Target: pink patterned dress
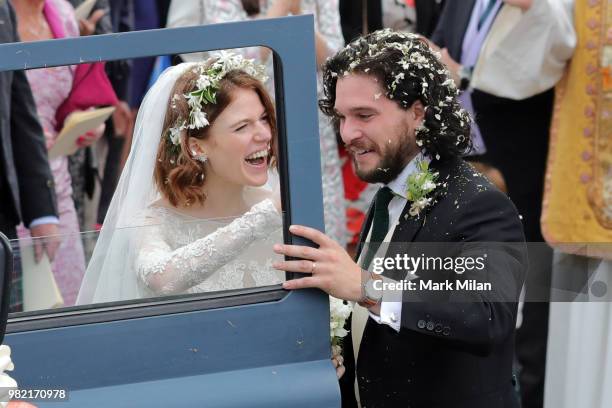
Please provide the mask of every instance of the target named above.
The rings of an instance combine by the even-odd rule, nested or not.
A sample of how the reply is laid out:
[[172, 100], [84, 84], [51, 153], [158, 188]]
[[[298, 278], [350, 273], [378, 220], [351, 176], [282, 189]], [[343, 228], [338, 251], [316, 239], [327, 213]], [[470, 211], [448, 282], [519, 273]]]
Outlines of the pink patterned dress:
[[[59, 225], [62, 240], [51, 266], [66, 307], [74, 305], [85, 269], [85, 258], [81, 238], [79, 234], [79, 225], [72, 197], [72, 190], [71, 179], [68, 168], [68, 158], [64, 156], [49, 161], [54, 178], [60, 224]], [[44, 130], [47, 148], [53, 145], [57, 136], [55, 115], [57, 109], [69, 94], [72, 87], [74, 67], [64, 66], [58, 67], [30, 70], [26, 73], [35, 101], [40, 122]], [[78, 26], [72, 6], [65, 0], [45, 0], [45, 17], [53, 33], [56, 38], [79, 36]], [[28, 230], [20, 225], [18, 232], [20, 239], [26, 239], [30, 236]]]

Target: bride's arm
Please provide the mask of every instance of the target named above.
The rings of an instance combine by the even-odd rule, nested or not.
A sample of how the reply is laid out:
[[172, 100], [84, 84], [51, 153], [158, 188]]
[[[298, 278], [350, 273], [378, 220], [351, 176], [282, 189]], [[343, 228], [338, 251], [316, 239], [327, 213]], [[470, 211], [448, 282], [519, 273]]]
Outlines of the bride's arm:
[[249, 211], [226, 226], [188, 245], [172, 251], [159, 232], [146, 237], [137, 257], [136, 264], [136, 269], [139, 279], [154, 292], [163, 295], [181, 293], [205, 280], [217, 270], [240, 254], [248, 246], [256, 240], [265, 238], [272, 232], [282, 226], [282, 220], [273, 203], [269, 198], [251, 207]]

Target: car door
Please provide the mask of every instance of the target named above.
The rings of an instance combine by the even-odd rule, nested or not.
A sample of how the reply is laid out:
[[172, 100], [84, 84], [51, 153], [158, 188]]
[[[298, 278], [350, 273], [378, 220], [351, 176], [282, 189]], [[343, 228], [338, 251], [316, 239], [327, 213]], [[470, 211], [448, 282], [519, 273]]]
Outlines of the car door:
[[[340, 405], [339, 388], [330, 359], [328, 295], [316, 290], [289, 292], [276, 285], [236, 290], [19, 312], [9, 315], [4, 342], [11, 347], [15, 369], [11, 374], [37, 406], [68, 407], [112, 406], [181, 407], [328, 407]], [[156, 30], [28, 43], [0, 44], [0, 70], [4, 71], [235, 48], [265, 46], [273, 50], [274, 83], [279, 135], [279, 170], [283, 209], [283, 240], [288, 243], [305, 243], [287, 232], [290, 224], [301, 224], [323, 229], [323, 219], [316, 95], [316, 73], [313, 22], [312, 15], [174, 29]], [[29, 243], [12, 241], [17, 263], [21, 249]], [[83, 241], [95, 240], [96, 232], [80, 234]], [[35, 390], [56, 390], [65, 392], [40, 393]]]

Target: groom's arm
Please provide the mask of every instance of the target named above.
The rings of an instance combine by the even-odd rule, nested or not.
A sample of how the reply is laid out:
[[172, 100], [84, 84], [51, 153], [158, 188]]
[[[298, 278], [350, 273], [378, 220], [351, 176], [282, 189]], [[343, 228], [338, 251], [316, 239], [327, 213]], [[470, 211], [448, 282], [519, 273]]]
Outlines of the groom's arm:
[[495, 344], [501, 343], [514, 331], [516, 322], [516, 304], [526, 272], [526, 259], [522, 226], [518, 215], [514, 206], [504, 194], [496, 190], [487, 190], [476, 194], [472, 201], [463, 206], [464, 211], [456, 218], [454, 231], [455, 239], [464, 243], [464, 250], [457, 256], [464, 257], [478, 257], [487, 254], [484, 270], [466, 272], [456, 277], [491, 284], [491, 291], [477, 291], [455, 290], [449, 291], [444, 294], [421, 291], [404, 291], [402, 295], [400, 336], [407, 331], [415, 332], [488, 350]]

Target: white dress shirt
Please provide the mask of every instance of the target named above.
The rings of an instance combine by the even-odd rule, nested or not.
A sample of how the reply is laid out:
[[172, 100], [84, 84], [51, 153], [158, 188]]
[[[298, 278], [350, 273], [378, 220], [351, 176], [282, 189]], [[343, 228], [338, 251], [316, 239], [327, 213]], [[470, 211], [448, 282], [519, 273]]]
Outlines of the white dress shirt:
[[556, 85], [564, 73], [567, 62], [572, 57], [576, 42], [576, 35], [573, 22], [573, 0], [534, 0], [532, 6], [525, 12], [518, 8], [506, 4], [501, 9], [493, 24], [481, 51], [469, 86], [499, 97], [520, 100], [525, 99], [548, 90]]
[[[408, 202], [406, 195], [406, 185], [409, 176], [417, 170], [417, 163], [420, 161], [430, 161], [423, 154], [419, 154], [409, 162], [396, 179], [387, 184], [394, 194], [394, 196], [390, 202], [388, 207], [389, 217], [389, 230], [383, 242], [390, 243], [401, 214]], [[385, 301], [384, 296], [380, 308], [380, 316], [370, 312], [370, 317], [378, 323], [388, 325], [398, 332], [400, 332], [402, 306], [402, 302], [392, 301]], [[378, 252], [384, 252], [387, 246], [381, 245]], [[365, 242], [369, 242], [372, 228], [371, 227]], [[378, 253], [374, 256], [380, 257], [384, 257], [385, 253]]]
[[33, 220], [30, 224], [28, 228], [30, 229], [37, 226], [45, 224], [59, 224], [59, 221], [58, 217], [54, 216], [43, 216], [45, 217], [40, 217]]
[[[380, 309], [380, 315], [375, 314], [355, 303], [351, 319], [351, 336], [353, 343], [353, 350], [355, 361], [357, 361], [361, 342], [368, 316], [379, 324], [385, 324], [392, 328], [399, 333], [401, 326], [402, 303], [397, 301], [385, 301], [384, 293]], [[390, 242], [402, 212], [408, 202], [406, 198], [406, 185], [409, 176], [417, 170], [417, 164], [419, 160], [430, 161], [423, 154], [419, 154], [408, 163], [396, 179], [386, 185], [395, 193], [388, 206], [389, 216], [389, 230], [383, 242]], [[358, 378], [356, 375], [354, 387], [358, 405], [360, 406], [359, 390], [358, 385]], [[384, 257], [386, 245], [381, 245], [375, 255], [377, 257]], [[369, 242], [371, 234], [371, 227], [370, 229], [365, 242]], [[357, 263], [361, 264], [363, 254], [363, 250]]]

